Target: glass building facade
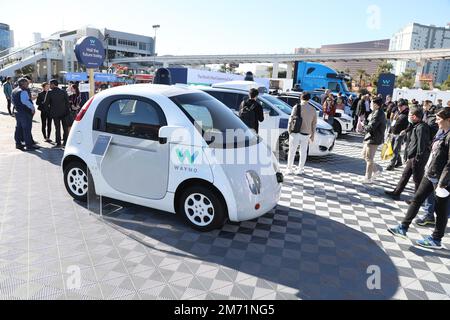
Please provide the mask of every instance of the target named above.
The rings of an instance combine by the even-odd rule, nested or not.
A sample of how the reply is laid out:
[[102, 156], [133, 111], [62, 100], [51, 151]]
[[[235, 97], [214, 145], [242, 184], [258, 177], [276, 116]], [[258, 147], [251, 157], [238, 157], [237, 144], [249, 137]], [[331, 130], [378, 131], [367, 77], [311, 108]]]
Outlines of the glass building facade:
[[0, 23], [0, 51], [6, 50], [12, 46], [12, 34], [9, 25]]

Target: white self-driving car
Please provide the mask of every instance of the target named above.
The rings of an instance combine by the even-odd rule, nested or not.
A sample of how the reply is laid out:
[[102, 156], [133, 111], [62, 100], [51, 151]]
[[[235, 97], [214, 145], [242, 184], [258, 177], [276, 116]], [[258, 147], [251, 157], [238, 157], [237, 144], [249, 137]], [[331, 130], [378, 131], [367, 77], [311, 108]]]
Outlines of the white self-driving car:
[[107, 90], [95, 96], [81, 110], [71, 130], [62, 163], [66, 189], [73, 198], [79, 201], [88, 201], [89, 190], [95, 190], [95, 194], [180, 215], [196, 230], [209, 231], [223, 226], [227, 219], [236, 222], [255, 219], [275, 208], [280, 198], [282, 177], [276, 158], [262, 140], [246, 127], [230, 109], [206, 93], [191, 89], [172, 86], [146, 85], [132, 85]]
[[[265, 115], [265, 120], [260, 126], [260, 134], [275, 153], [279, 155], [280, 159], [287, 159], [289, 148], [288, 122], [293, 108], [286, 103], [271, 95], [266, 93], [261, 93], [257, 100], [262, 104]], [[211, 87], [196, 87], [209, 94], [217, 99], [227, 106], [237, 114], [239, 113], [239, 108], [243, 100], [248, 98], [248, 93], [251, 88], [259, 88], [258, 84], [254, 82], [244, 81], [233, 81], [225, 83], [216, 84]], [[331, 126], [322, 119], [318, 118], [317, 129], [315, 141], [309, 146], [308, 155], [313, 156], [325, 156], [330, 154], [335, 146], [336, 136]]]

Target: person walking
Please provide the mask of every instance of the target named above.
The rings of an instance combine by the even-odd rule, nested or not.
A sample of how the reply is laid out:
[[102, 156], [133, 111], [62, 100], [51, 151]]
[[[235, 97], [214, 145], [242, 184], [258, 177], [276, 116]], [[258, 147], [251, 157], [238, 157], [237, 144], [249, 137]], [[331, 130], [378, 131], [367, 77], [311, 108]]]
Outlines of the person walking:
[[71, 128], [78, 114], [81, 109], [81, 95], [78, 84], [72, 84], [70, 87], [69, 103], [70, 105], [70, 113], [66, 120], [68, 128], [68, 132], [70, 133]]
[[331, 94], [332, 94], [331, 90], [327, 89], [320, 97], [321, 101], [321, 102], [322, 107], [329, 96]]
[[46, 96], [44, 106], [49, 109], [50, 116], [53, 120], [55, 127], [55, 135], [56, 147], [59, 148], [63, 146], [61, 139], [61, 126], [63, 130], [63, 135], [64, 147], [66, 143], [68, 138], [68, 129], [66, 119], [70, 112], [69, 105], [69, 99], [66, 91], [59, 88], [59, 84], [57, 80], [54, 79], [50, 81], [50, 90]]
[[259, 93], [258, 89], [252, 88], [249, 93], [249, 98], [245, 100], [241, 103], [239, 114], [240, 119], [251, 129], [252, 129], [257, 133], [259, 133], [259, 123], [264, 121], [264, 114], [263, 109], [261, 105], [257, 100]]
[[364, 126], [366, 119], [366, 98], [364, 95], [359, 101], [356, 110], [357, 121], [356, 130], [357, 133], [363, 133], [364, 131]]
[[[313, 106], [309, 104], [312, 96], [308, 93], [303, 93], [301, 97], [301, 102], [293, 108], [288, 127], [289, 129], [289, 151], [288, 158], [287, 175], [291, 175], [295, 174], [300, 175], [304, 174], [304, 169], [308, 154], [308, 148], [309, 144], [314, 142], [318, 119], [316, 110]], [[300, 146], [300, 153], [299, 166], [296, 172], [293, 170], [296, 154]]]
[[324, 105], [323, 103], [323, 108], [324, 120], [333, 127], [334, 122], [334, 118], [336, 114], [336, 105], [334, 100], [334, 96], [331, 94], [329, 94], [325, 101]]
[[431, 236], [416, 242], [419, 246], [431, 249], [442, 249], [442, 240], [445, 235], [446, 228], [448, 223], [448, 204], [450, 197], [450, 108], [445, 108], [437, 114], [437, 122], [439, 126], [440, 132], [433, 140], [431, 155], [426, 167], [426, 175], [423, 179], [408, 209], [406, 216], [398, 227], [389, 229], [388, 230], [392, 235], [406, 239], [410, 226], [417, 215], [421, 206], [424, 202], [431, 194], [435, 193], [436, 199], [436, 224], [434, 233]]
[[389, 166], [387, 167], [386, 171], [393, 171], [403, 165], [402, 162], [401, 150], [405, 139], [405, 130], [410, 126], [409, 119], [409, 109], [408, 105], [404, 100], [400, 100], [397, 112], [392, 119], [392, 122], [390, 136], [392, 140], [392, 143], [394, 155]]
[[358, 107], [360, 102], [362, 98], [362, 94], [359, 94], [357, 98], [353, 101], [351, 109], [352, 111], [352, 115], [354, 120], [353, 125], [353, 131], [356, 133], [359, 120]]
[[410, 135], [409, 143], [406, 151], [408, 159], [402, 176], [395, 190], [391, 192], [387, 191], [385, 193], [393, 199], [399, 201], [401, 195], [405, 189], [412, 175], [415, 185], [415, 191], [417, 192], [424, 175], [425, 166], [430, 156], [430, 130], [428, 125], [422, 121], [423, 119], [423, 109], [416, 107], [412, 107], [409, 113], [409, 122], [413, 125]]
[[3, 86], [3, 91], [7, 101], [7, 107], [9, 115], [13, 116], [13, 113], [11, 109], [12, 101], [13, 83], [11, 77], [7, 77], [6, 80], [6, 81]]
[[[29, 82], [26, 78], [22, 78], [18, 80], [18, 87], [14, 89], [11, 96], [12, 102], [15, 108], [16, 127], [14, 136], [17, 149], [24, 151], [34, 151], [40, 148], [34, 144], [34, 142], [31, 134], [32, 130], [32, 119], [35, 112], [34, 104], [30, 98], [28, 91]], [[25, 146], [23, 146], [22, 142], [25, 142]]]
[[38, 109], [41, 113], [41, 117], [42, 133], [44, 137], [44, 139], [47, 143], [51, 143], [53, 141], [49, 138], [51, 137], [52, 123], [52, 118], [50, 117], [50, 113], [48, 108], [45, 104], [45, 98], [49, 91], [50, 87], [51, 86], [47, 83], [43, 83], [42, 86], [43, 91], [39, 93], [36, 102]]
[[391, 127], [392, 122], [391, 121], [391, 117], [394, 107], [395, 109], [395, 104], [392, 100], [392, 98], [389, 94], [386, 98], [386, 100], [383, 106], [383, 109], [386, 114], [387, 120], [387, 126], [386, 135], [389, 135]]
[[442, 99], [438, 99], [437, 102], [436, 108], [438, 112], [439, 111], [442, 109], [443, 109], [444, 105], [443, 107], [443, 101]]
[[368, 120], [368, 125], [364, 127], [366, 134], [364, 141], [363, 155], [367, 164], [365, 177], [362, 182], [364, 184], [372, 184], [377, 177], [383, 173], [382, 168], [375, 163], [375, 157], [378, 147], [384, 143], [385, 132], [386, 128], [386, 116], [382, 109], [383, 100], [379, 98], [375, 98], [371, 104], [371, 108], [372, 112]]

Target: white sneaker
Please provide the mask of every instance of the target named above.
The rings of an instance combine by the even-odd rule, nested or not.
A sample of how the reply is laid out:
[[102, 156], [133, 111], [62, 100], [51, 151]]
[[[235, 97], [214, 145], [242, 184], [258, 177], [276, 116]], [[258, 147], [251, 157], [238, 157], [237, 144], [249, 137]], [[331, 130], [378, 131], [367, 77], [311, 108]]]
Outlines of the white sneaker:
[[292, 169], [288, 169], [285, 171], [285, 175], [287, 176], [291, 176], [295, 174], [294, 170]]
[[370, 185], [374, 183], [373, 177], [372, 179], [367, 179], [369, 178], [364, 177], [361, 182], [362, 184], [366, 185]]
[[381, 176], [383, 174], [383, 170], [381, 167], [380, 171], [378, 171], [374, 173], [373, 174], [373, 175], [372, 179], [374, 180]]
[[299, 175], [304, 175], [305, 172], [304, 169], [298, 169], [295, 173], [295, 174], [301, 176]]

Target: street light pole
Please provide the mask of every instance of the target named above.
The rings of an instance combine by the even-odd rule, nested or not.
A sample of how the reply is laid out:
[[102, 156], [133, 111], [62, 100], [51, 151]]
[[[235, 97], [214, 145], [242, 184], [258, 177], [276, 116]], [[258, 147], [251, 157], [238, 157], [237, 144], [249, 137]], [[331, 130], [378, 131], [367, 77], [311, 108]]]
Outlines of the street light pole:
[[154, 59], [153, 64], [154, 62], [154, 67], [156, 70], [156, 40], [157, 30], [162, 26], [158, 25], [153, 25], [153, 28], [155, 32], [154, 41], [154, 51], [153, 56], [154, 54]]
[[104, 37], [106, 44], [106, 59], [107, 69], [107, 73], [109, 73], [109, 44], [110, 34], [106, 33]]

